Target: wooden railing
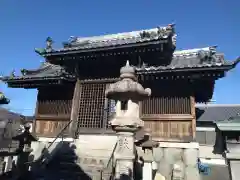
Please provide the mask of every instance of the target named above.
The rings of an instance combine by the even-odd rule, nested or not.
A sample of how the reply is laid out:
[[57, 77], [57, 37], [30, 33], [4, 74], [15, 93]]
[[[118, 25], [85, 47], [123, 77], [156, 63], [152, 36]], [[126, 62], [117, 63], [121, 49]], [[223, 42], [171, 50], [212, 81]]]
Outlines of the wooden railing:
[[41, 156], [40, 154], [39, 158], [34, 161], [26, 162], [26, 164], [28, 164], [32, 166], [37, 165], [35, 164], [40, 165], [38, 168], [43, 168], [41, 167], [47, 164], [44, 162], [48, 162], [49, 159], [48, 158], [50, 157], [50, 159], [53, 155], [49, 156], [49, 153], [50, 148], [55, 144], [53, 143], [57, 143], [56, 142], [59, 138], [63, 139], [59, 142], [62, 143], [64, 139], [65, 132], [69, 130], [68, 129], [73, 121], [74, 120], [70, 120], [61, 130], [55, 137], [53, 141], [43, 150]]
[[[115, 152], [117, 148], [118, 142], [116, 142], [114, 146], [113, 150], [109, 159], [106, 165], [103, 169], [100, 170], [101, 176], [100, 180], [105, 179], [104, 176], [106, 170], [107, 172], [107, 176], [110, 177], [107, 179], [112, 180], [113, 180], [115, 175], [116, 160], [114, 156]], [[107, 171], [109, 171], [110, 169], [110, 172]]]

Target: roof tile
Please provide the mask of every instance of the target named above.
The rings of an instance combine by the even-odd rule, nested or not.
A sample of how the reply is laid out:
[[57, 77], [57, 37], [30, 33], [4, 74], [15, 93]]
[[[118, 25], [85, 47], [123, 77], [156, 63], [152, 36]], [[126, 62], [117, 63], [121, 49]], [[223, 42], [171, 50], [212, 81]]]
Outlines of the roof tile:
[[51, 50], [50, 53], [53, 52], [69, 51], [74, 50], [78, 50], [91, 49], [107, 47], [115, 46], [119, 46], [123, 45], [140, 43], [145, 42], [149, 42], [158, 40], [163, 39], [169, 39], [169, 37], [173, 37], [172, 41], [174, 46], [176, 44], [175, 39], [176, 39], [175, 34], [174, 24], [169, 24], [168, 26], [164, 27], [160, 27], [149, 29], [136, 31], [121, 33], [104, 35], [89, 37], [70, 37], [69, 41], [68, 46], [58, 50]]
[[47, 62], [44, 62], [38, 69], [32, 70], [23, 70], [24, 74], [20, 76], [8, 77], [3, 77], [2, 79], [3, 81], [20, 80], [36, 80], [44, 78], [45, 79], [53, 79], [59, 77], [68, 78], [66, 77], [73, 78], [75, 77], [66, 72], [65, 68], [59, 65], [55, 65]]
[[226, 65], [232, 65], [235, 63], [233, 62], [228, 62], [224, 60], [224, 56], [220, 53], [216, 53], [216, 48], [215, 46], [213, 47], [209, 47], [198, 49], [193, 49], [177, 51], [173, 53], [173, 57], [169, 64], [168, 65], [160, 66], [145, 66], [135, 69], [139, 72], [145, 73], [154, 72], [160, 72], [166, 70], [171, 70], [184, 69], [193, 68], [214, 67], [220, 67]]
[[240, 105], [230, 105], [224, 104], [226, 105], [213, 104], [210, 104], [206, 105], [196, 105], [196, 115], [197, 121], [203, 121], [207, 122], [220, 121], [228, 119], [231, 117], [233, 117], [240, 113]]

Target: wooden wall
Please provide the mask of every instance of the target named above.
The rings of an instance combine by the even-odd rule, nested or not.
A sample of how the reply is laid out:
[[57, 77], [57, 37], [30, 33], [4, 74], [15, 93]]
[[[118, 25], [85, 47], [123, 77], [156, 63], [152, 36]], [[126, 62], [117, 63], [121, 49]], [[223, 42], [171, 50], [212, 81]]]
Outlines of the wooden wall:
[[171, 82], [165, 83], [158, 83], [161, 85], [153, 84], [147, 84], [146, 87], [150, 87], [152, 90], [152, 96], [141, 103], [141, 117], [144, 121], [144, 126], [151, 131], [153, 138], [164, 141], [190, 141], [195, 139], [196, 128], [195, 107], [195, 99], [191, 90], [191, 86], [186, 82], [176, 82]]
[[[74, 89], [74, 84], [70, 84], [72, 85], [58, 86], [52, 86], [41, 88], [38, 89], [38, 95], [36, 109], [36, 121], [34, 125], [34, 132], [35, 132], [37, 136], [46, 137], [56, 137], [56, 136], [66, 125], [70, 120], [71, 113], [72, 101]], [[65, 135], [67, 136], [69, 132], [70, 131], [66, 130]]]
[[[103, 133], [109, 130], [108, 123], [111, 112], [111, 101], [105, 98], [105, 89], [110, 82], [87, 82], [77, 81], [74, 93], [74, 84], [70, 85], [51, 87], [47, 87], [39, 89], [36, 113], [35, 133], [39, 136], [50, 137], [55, 137], [61, 131], [71, 118], [74, 120], [74, 127], [70, 127], [78, 134], [85, 131], [89, 133], [93, 132], [97, 133], [98, 132]], [[152, 93], [151, 97], [145, 100], [140, 104], [141, 112], [140, 116], [145, 121], [145, 127], [151, 130], [153, 138], [169, 141], [189, 141], [195, 139], [196, 128], [195, 111], [195, 99], [190, 86], [187, 82], [171, 82], [165, 83], [155, 81], [149, 84], [143, 84], [144, 87], [148, 87], [152, 89]], [[74, 112], [71, 117], [71, 111]], [[69, 128], [66, 132], [70, 132]], [[73, 99], [73, 93], [74, 95], [74, 102]], [[72, 103], [74, 108], [72, 109]]]

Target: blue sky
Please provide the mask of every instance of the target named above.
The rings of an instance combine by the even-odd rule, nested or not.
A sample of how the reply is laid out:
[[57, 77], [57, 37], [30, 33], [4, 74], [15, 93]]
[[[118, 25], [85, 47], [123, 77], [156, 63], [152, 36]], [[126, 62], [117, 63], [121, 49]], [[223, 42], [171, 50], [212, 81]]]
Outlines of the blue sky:
[[[45, 40], [47, 36], [51, 36], [55, 42], [55, 46], [60, 46], [61, 42], [66, 40], [71, 36], [88, 36], [129, 31], [155, 27], [159, 25], [166, 25], [170, 23], [176, 23], [177, 39], [177, 49], [197, 48], [212, 45], [218, 45], [219, 51], [225, 53], [226, 59], [233, 60], [237, 58], [240, 54], [240, 24], [240, 1], [234, 0], [230, 1], [218, 0], [203, 0], [199, 1], [181, 0], [170, 1], [152, 0], [123, 0], [119, 1], [101, 0], [70, 0], [66, 1], [62, 0], [43, 0], [39, 1], [25, 0], [0, 0], [0, 37], [1, 41], [0, 56], [1, 62], [0, 71], [1, 75], [8, 75], [14, 68], [17, 72], [22, 68], [37, 68], [44, 59], [38, 56], [34, 51], [34, 47], [44, 47]], [[237, 68], [228, 73], [224, 79], [217, 81], [215, 88], [214, 99], [219, 103], [240, 103], [239, 89], [240, 85], [238, 77], [240, 76], [240, 64]], [[0, 89], [11, 99], [11, 103], [7, 106], [10, 110], [29, 115], [34, 114], [36, 99], [36, 90], [13, 89], [9, 88], [4, 84], [0, 84]]]

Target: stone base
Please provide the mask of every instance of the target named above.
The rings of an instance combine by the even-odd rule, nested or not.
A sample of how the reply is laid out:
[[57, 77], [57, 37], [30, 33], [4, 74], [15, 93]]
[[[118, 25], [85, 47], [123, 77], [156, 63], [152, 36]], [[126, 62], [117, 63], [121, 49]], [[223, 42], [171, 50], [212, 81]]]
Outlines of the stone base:
[[240, 160], [231, 160], [229, 161], [230, 167], [232, 180], [238, 180], [238, 179], [240, 175], [240, 170], [239, 172], [240, 168]]
[[159, 147], [153, 149], [153, 158], [156, 163], [157, 163], [158, 167], [158, 173], [165, 177], [166, 180], [198, 180], [201, 178], [200, 177], [197, 164], [197, 160], [199, 156], [198, 154], [198, 150], [199, 146], [198, 143], [177, 143], [166, 142], [162, 143], [159, 143]]
[[125, 179], [123, 180], [128, 180], [132, 179], [133, 175], [133, 159], [118, 159], [117, 162], [115, 170], [115, 179], [121, 179], [119, 180]]

